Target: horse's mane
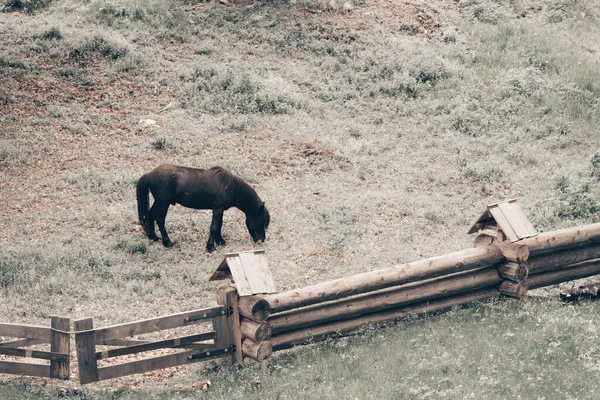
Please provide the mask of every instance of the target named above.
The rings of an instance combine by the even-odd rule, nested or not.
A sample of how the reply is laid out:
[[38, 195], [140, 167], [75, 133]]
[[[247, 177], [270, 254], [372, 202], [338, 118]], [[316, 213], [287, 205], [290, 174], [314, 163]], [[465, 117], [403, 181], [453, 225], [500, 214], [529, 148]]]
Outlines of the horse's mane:
[[210, 168], [211, 170], [223, 180], [227, 186], [232, 186], [234, 189], [236, 207], [245, 212], [245, 213], [249, 212], [253, 214], [256, 212], [262, 203], [261, 199], [252, 187], [242, 179], [223, 168], [218, 166]]

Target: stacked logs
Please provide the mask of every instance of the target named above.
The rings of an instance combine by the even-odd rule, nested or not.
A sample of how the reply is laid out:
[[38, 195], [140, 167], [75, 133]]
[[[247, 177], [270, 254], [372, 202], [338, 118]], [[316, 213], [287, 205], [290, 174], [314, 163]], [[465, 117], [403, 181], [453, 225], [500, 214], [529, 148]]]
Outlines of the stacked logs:
[[520, 242], [514, 243], [504, 240], [501, 234], [497, 236], [493, 236], [485, 234], [481, 234], [475, 238], [474, 247], [483, 247], [493, 245], [500, 249], [505, 259], [496, 267], [499, 275], [503, 280], [498, 288], [500, 293], [506, 296], [521, 299], [527, 296], [529, 285], [528, 278], [530, 270], [528, 261], [530, 253], [528, 246]]
[[412, 314], [432, 312], [492, 297], [498, 294], [498, 287], [503, 281], [496, 267], [506, 258], [498, 245], [465, 250], [446, 255], [338, 279], [299, 289], [266, 295], [245, 296], [239, 299], [239, 312], [242, 317], [243, 345], [244, 357], [260, 361], [269, 351], [283, 349], [295, 345], [336, 335], [350, 335], [358, 332], [367, 325], [395, 319]]
[[334, 280], [315, 285], [273, 294], [239, 297], [240, 326], [243, 338], [242, 345], [244, 360], [265, 360], [273, 351], [337, 335], [350, 335], [359, 332], [367, 325], [400, 318], [408, 315], [433, 312], [495, 296], [499, 293], [516, 298], [525, 298], [528, 290], [589, 276], [600, 274], [600, 223], [546, 233], [513, 243], [505, 240], [502, 236], [479, 235], [475, 241], [475, 248]]
[[529, 288], [533, 289], [600, 274], [600, 223], [559, 230], [558, 231], [542, 233], [535, 237], [522, 240], [521, 242], [529, 247], [530, 252], [529, 267]]

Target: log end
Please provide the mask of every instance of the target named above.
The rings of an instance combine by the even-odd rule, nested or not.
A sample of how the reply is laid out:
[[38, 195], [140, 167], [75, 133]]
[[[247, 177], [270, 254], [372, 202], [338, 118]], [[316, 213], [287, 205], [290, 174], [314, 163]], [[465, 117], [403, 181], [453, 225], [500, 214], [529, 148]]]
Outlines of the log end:
[[245, 297], [240, 297], [238, 305], [240, 314], [245, 317], [254, 321], [261, 322], [266, 320], [270, 316], [272, 309], [270, 303], [266, 300], [262, 298], [255, 296], [249, 296]]
[[500, 293], [506, 296], [519, 299], [526, 298], [529, 287], [528, 281], [526, 280], [519, 282], [514, 282], [506, 280], [508, 281], [503, 281], [500, 285], [498, 289]]

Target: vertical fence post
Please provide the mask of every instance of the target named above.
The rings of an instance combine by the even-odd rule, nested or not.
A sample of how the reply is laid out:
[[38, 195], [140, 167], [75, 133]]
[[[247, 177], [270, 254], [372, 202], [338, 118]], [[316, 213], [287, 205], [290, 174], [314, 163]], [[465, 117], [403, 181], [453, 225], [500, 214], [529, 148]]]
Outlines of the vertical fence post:
[[[235, 352], [231, 356], [231, 361], [232, 363], [236, 361], [241, 362], [243, 361], [242, 345], [242, 336], [240, 324], [241, 322], [238, 307], [238, 295], [237, 290], [233, 287], [229, 286], [218, 288], [216, 298], [218, 304], [226, 307], [229, 312], [227, 318], [222, 318], [222, 322], [218, 323], [214, 326], [217, 333], [217, 338], [215, 342], [219, 341], [219, 346], [225, 345], [226, 346], [235, 345]], [[223, 339], [219, 339], [219, 335], [225, 338]]]
[[67, 354], [68, 357], [66, 361], [61, 361], [51, 360], [50, 365], [50, 377], [59, 379], [68, 380], [70, 373], [70, 324], [71, 320], [68, 318], [63, 318], [56, 316], [51, 316], [51, 352], [58, 353]]
[[79, 379], [81, 384], [84, 384], [97, 381], [99, 380], [97, 361], [95, 351], [95, 344], [92, 318], [85, 318], [74, 322], [78, 362]]

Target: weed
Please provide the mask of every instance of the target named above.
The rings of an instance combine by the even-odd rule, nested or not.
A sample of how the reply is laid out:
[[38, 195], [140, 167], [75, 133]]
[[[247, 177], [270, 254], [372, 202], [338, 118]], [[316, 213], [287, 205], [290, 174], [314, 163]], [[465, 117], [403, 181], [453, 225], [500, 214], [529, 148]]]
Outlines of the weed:
[[59, 40], [63, 38], [62, 34], [58, 28], [55, 27], [43, 33], [41, 37], [44, 39], [49, 40]]
[[53, 0], [3, 0], [0, 4], [0, 12], [9, 12], [20, 11], [28, 13], [34, 13], [38, 10], [47, 7]]
[[99, 36], [95, 36], [79, 46], [70, 51], [68, 57], [73, 61], [83, 66], [91, 63], [95, 61], [97, 55], [110, 60], [116, 60], [123, 57], [128, 53], [128, 49], [112, 43], [104, 38]]

